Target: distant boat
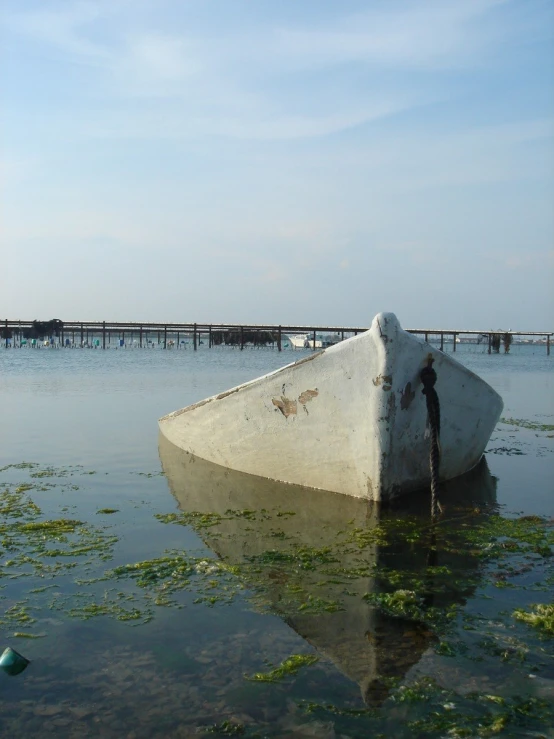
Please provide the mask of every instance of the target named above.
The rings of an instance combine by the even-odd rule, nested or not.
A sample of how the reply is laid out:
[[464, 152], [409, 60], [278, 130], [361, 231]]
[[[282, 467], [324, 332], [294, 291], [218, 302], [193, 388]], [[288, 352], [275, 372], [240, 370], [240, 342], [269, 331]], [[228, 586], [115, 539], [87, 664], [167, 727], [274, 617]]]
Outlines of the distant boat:
[[288, 335], [287, 337], [294, 349], [311, 349], [326, 348], [335, 344], [342, 340], [340, 334], [328, 334], [316, 333], [315, 340], [315, 344], [313, 334], [307, 334]]
[[322, 341], [316, 337], [315, 346], [314, 345], [313, 335], [310, 339], [307, 334], [299, 334], [297, 335], [288, 335], [287, 337], [291, 344], [294, 349], [299, 349], [309, 348], [313, 349], [318, 348], [322, 348]]
[[430, 485], [427, 405], [419, 375], [432, 359], [437, 375], [436, 389], [441, 403], [441, 449], [440, 480], [447, 480], [465, 473], [478, 463], [504, 406], [500, 397], [488, 384], [460, 363], [418, 337], [403, 331], [393, 313], [380, 313], [369, 330], [266, 375], [165, 416], [159, 422], [161, 432], [177, 447], [218, 465], [257, 476], [382, 502]]

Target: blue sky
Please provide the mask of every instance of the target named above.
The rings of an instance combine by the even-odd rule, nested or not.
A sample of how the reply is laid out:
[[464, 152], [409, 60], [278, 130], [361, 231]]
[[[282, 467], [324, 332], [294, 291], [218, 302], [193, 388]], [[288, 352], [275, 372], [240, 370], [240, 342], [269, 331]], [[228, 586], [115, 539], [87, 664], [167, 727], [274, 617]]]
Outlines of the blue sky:
[[97, 0], [92, 2], [4, 0], [0, 139], [2, 275], [0, 317], [31, 319], [249, 322], [366, 325], [381, 310], [395, 311], [405, 327], [551, 329], [554, 321], [554, 6], [550, 0], [331, 1], [293, 0]]

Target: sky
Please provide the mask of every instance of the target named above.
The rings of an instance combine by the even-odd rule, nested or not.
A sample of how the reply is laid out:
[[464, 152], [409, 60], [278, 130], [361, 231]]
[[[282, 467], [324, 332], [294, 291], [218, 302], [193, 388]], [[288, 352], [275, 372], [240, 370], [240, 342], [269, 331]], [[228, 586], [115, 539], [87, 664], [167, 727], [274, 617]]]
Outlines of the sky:
[[3, 0], [1, 13], [0, 94], [0, 318], [294, 324], [328, 326], [367, 326], [379, 311], [393, 311], [406, 328], [554, 330], [554, 4], [549, 0], [87, 0]]

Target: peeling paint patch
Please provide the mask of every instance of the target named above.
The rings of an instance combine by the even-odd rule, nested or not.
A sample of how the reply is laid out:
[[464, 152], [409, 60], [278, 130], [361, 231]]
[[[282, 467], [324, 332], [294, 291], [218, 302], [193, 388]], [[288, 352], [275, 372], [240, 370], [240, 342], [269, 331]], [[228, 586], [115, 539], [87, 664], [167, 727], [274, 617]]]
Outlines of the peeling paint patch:
[[310, 389], [303, 392], [298, 398], [298, 402], [301, 403], [304, 410], [307, 415], [309, 415], [309, 412], [306, 406], [306, 404], [314, 398], [318, 396], [319, 392], [317, 389], [313, 390]]
[[407, 410], [415, 397], [415, 392], [411, 388], [411, 382], [408, 382], [405, 388], [402, 392], [400, 406], [402, 410]]
[[285, 418], [287, 418], [291, 415], [297, 415], [297, 401], [281, 396], [281, 398], [272, 398], [272, 402], [274, 406], [279, 409]]
[[382, 375], [378, 375], [377, 377], [372, 380], [373, 385], [377, 387], [382, 384], [389, 386], [385, 389], [391, 389], [392, 383], [392, 376], [388, 375], [386, 376]]
[[298, 402], [299, 402], [303, 405], [312, 400], [313, 398], [317, 397], [319, 393], [317, 389], [313, 390], [308, 389], [302, 393], [298, 398]]

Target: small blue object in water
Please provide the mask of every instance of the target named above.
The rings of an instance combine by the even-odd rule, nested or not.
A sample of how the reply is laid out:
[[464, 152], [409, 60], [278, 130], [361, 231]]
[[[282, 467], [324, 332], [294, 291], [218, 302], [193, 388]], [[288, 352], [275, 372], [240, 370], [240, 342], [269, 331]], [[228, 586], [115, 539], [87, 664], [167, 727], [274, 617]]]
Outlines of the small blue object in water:
[[9, 675], [14, 676], [19, 674], [26, 669], [30, 661], [8, 646], [0, 657], [0, 667]]

